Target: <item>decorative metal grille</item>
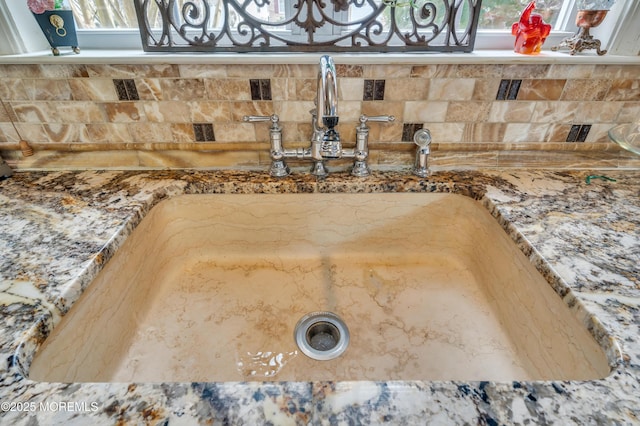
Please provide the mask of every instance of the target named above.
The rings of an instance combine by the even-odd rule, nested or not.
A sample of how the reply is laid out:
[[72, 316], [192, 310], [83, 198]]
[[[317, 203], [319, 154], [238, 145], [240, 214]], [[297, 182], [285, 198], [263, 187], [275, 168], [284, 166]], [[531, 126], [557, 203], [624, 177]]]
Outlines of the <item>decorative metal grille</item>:
[[187, 52], [387, 52], [428, 51], [451, 52], [456, 51], [469, 52], [473, 50], [480, 11], [481, 0], [134, 0], [144, 51]]

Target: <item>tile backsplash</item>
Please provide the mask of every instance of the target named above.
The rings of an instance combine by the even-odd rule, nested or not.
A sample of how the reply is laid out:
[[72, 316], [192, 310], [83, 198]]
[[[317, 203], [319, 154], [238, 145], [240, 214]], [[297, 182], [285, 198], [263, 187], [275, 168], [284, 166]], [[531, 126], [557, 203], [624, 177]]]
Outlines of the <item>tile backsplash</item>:
[[[19, 167], [264, 167], [269, 163], [268, 124], [243, 122], [242, 116], [279, 114], [285, 147], [307, 146], [311, 132], [310, 111], [314, 106], [317, 65], [171, 65], [113, 65], [45, 64], [41, 65], [0, 65], [0, 97], [6, 107], [0, 109], [0, 153]], [[355, 143], [355, 128], [361, 113], [372, 115], [391, 114], [397, 118], [394, 123], [370, 123], [371, 166], [411, 165], [414, 147], [408, 134], [422, 126], [429, 128], [434, 140], [432, 165], [446, 167], [468, 166], [473, 167], [640, 167], [640, 160], [608, 141], [607, 132], [613, 125], [634, 121], [640, 114], [640, 65], [493, 64], [489, 65], [338, 65], [340, 131], [345, 147]], [[34, 147], [37, 155], [23, 159], [18, 150], [18, 138], [12, 120], [21, 136]]]

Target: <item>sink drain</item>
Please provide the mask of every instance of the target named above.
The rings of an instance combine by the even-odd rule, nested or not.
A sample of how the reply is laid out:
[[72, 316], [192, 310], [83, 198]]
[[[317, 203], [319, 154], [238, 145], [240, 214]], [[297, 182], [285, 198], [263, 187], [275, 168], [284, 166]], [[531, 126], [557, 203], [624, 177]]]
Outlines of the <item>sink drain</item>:
[[297, 324], [294, 333], [295, 340], [299, 348], [304, 354], [313, 359], [320, 360], [330, 360], [339, 356], [346, 350], [349, 343], [349, 332], [347, 326], [336, 314], [329, 312], [314, 312], [306, 315], [301, 318]]

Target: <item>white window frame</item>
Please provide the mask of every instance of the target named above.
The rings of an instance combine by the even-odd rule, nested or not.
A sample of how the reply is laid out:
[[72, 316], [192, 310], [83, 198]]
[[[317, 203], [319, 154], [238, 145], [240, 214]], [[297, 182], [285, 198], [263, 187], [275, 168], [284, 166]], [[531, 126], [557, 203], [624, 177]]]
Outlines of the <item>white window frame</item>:
[[[602, 24], [590, 32], [603, 42], [603, 47], [608, 49], [610, 55], [636, 56], [640, 55], [640, 18], [640, 0], [618, 0]], [[48, 49], [48, 45], [42, 36], [36, 23], [26, 5], [26, 0], [0, 0], [0, 36], [8, 42], [0, 44], [0, 55], [13, 54], [25, 54]], [[78, 31], [79, 46], [83, 49], [118, 49], [141, 50], [140, 34], [137, 29], [88, 29]], [[476, 37], [475, 50], [513, 50], [513, 38], [508, 31], [489, 30], [478, 30]], [[575, 33], [576, 27], [572, 21], [575, 16], [575, 5], [571, 12], [560, 18], [567, 31], [553, 31], [544, 46], [558, 45], [562, 39]]]

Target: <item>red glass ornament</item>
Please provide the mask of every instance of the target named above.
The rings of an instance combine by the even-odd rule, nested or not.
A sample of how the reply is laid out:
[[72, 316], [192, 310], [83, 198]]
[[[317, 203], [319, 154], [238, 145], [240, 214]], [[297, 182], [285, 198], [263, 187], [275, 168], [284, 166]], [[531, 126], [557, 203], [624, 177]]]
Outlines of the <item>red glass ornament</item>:
[[512, 25], [512, 35], [516, 36], [514, 50], [516, 53], [529, 54], [535, 54], [539, 53], [543, 44], [550, 33], [552, 26], [544, 22], [541, 15], [532, 11], [535, 9], [535, 2], [533, 1], [526, 6], [521, 15], [520, 20]]

